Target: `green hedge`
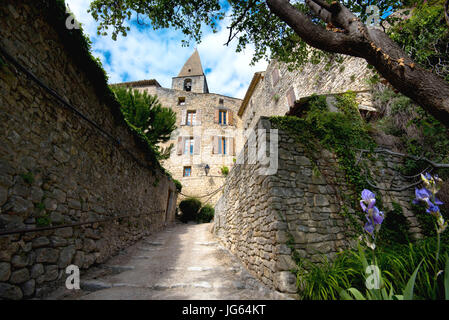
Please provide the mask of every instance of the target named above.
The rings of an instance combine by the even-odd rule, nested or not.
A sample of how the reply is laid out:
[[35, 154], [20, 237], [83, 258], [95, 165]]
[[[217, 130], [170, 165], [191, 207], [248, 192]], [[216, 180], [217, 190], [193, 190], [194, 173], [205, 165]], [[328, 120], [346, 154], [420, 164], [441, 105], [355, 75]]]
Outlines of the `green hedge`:
[[196, 220], [199, 211], [202, 205], [201, 201], [199, 199], [195, 198], [188, 198], [186, 199], [181, 201], [179, 205], [181, 212], [180, 220], [185, 223], [189, 221], [193, 221]]
[[214, 206], [213, 208], [210, 204], [206, 204], [206, 205], [202, 207], [198, 214], [197, 218], [197, 222], [202, 223], [207, 223], [213, 220], [215, 211]]

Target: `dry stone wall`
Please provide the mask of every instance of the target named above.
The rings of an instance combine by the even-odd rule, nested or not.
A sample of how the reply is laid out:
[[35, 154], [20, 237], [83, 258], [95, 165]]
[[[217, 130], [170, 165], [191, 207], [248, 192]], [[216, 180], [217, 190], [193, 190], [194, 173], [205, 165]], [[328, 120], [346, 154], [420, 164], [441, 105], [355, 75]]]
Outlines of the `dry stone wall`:
[[[322, 254], [332, 259], [338, 252], [351, 246], [352, 240], [349, 234], [350, 222], [341, 214], [343, 202], [342, 194], [352, 192], [346, 181], [344, 172], [339, 167], [336, 155], [324, 149], [311, 156], [298, 141], [287, 132], [278, 130], [278, 170], [272, 175], [258, 175], [258, 170], [261, 166], [260, 162], [253, 164], [248, 163], [248, 141], [238, 157], [246, 160], [235, 166], [228, 176], [222, 196], [215, 207], [214, 232], [223, 244], [239, 257], [251, 272], [267, 285], [279, 291], [293, 294], [296, 293], [296, 277], [291, 271], [297, 267], [292, 255], [293, 248], [300, 257], [316, 262], [321, 261]], [[384, 189], [397, 188], [410, 183], [398, 174], [397, 169], [404, 159], [379, 155], [372, 164], [373, 183]], [[419, 224], [410, 210], [410, 203], [413, 198], [413, 190], [409, 189], [402, 191], [390, 192], [374, 190], [382, 195], [384, 211], [392, 210], [394, 201], [404, 208], [404, 214], [410, 222], [410, 232], [416, 237], [420, 236]], [[271, 129], [270, 119], [262, 117], [255, 128]], [[257, 140], [257, 147], [261, 144], [265, 140]]]
[[[3, 1], [0, 7], [0, 46], [31, 72], [109, 134], [119, 140], [121, 147], [114, 144], [90, 124], [62, 105], [1, 55], [0, 82], [0, 233], [11, 230], [68, 225], [128, 215], [134, 216], [100, 223], [0, 236], [0, 299], [19, 299], [43, 295], [57, 285], [63, 285], [66, 276], [65, 268], [72, 263], [83, 269], [104, 261], [143, 236], [160, 229], [174, 221], [176, 200], [175, 184], [147, 159], [148, 147], [140, 144], [124, 122], [96, 92], [89, 72], [73, 58], [74, 52], [69, 52], [53, 26], [49, 24], [42, 1], [24, 1]], [[135, 156], [134, 160], [122, 147]]]

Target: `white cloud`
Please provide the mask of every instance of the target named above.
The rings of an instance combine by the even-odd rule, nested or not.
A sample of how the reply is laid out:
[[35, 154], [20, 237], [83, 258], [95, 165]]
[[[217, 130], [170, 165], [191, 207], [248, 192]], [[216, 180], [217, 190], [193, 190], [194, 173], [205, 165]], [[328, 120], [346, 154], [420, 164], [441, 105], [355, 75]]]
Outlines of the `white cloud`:
[[[132, 27], [126, 38], [118, 36], [117, 41], [113, 41], [110, 36], [97, 36], [96, 32], [97, 24], [87, 11], [91, 0], [65, 0], [83, 26], [84, 32], [88, 34], [93, 43], [93, 55], [100, 58], [108, 75], [110, 83], [148, 79], [156, 79], [165, 87], [171, 87], [171, 78], [177, 75], [185, 62], [193, 52], [193, 47], [182, 47], [181, 42], [184, 36], [181, 32], [173, 30], [159, 30], [155, 31], [150, 28], [140, 28]], [[252, 58], [253, 51], [251, 48], [239, 53], [235, 52], [236, 42], [231, 43], [229, 47], [224, 46], [228, 36], [226, 25], [226, 19], [219, 25], [219, 32], [215, 33], [205, 31], [202, 42], [197, 46], [203, 65], [204, 70], [211, 70], [207, 75], [208, 84], [211, 92], [241, 98], [243, 97], [255, 72], [265, 70], [267, 64], [264, 60], [252, 68], [249, 64]]]

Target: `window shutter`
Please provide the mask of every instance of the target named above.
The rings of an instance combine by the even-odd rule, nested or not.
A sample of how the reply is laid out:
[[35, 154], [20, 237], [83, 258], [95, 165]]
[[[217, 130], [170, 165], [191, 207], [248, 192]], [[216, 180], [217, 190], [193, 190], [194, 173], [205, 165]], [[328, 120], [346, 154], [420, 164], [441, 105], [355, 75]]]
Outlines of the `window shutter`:
[[201, 126], [201, 110], [197, 110], [196, 113], [196, 124], [194, 125], [198, 126]]
[[183, 111], [182, 109], [181, 118], [181, 126], [184, 125], [186, 125], [187, 111], [185, 108]]
[[195, 136], [194, 139], [194, 153], [195, 155], [199, 155], [200, 154], [201, 146], [201, 137], [199, 136]]
[[288, 105], [289, 107], [293, 107], [296, 100], [295, 92], [294, 91], [293, 87], [289, 89], [287, 93]]
[[182, 155], [184, 146], [183, 139], [183, 137], [179, 136], [178, 139], [177, 149], [177, 153], [178, 155]]
[[229, 151], [229, 155], [230, 155], [234, 156], [235, 154], [235, 147], [234, 143], [235, 139], [233, 138], [228, 138], [227, 141], [228, 139]]
[[234, 126], [233, 120], [234, 122], [233, 112], [232, 110], [228, 110], [228, 124], [232, 126], [233, 124]]
[[215, 112], [214, 123], [218, 124], [219, 122], [219, 109], [216, 109]]
[[213, 146], [212, 153], [214, 154], [218, 154], [219, 146], [219, 140], [218, 136], [214, 136], [213, 139]]

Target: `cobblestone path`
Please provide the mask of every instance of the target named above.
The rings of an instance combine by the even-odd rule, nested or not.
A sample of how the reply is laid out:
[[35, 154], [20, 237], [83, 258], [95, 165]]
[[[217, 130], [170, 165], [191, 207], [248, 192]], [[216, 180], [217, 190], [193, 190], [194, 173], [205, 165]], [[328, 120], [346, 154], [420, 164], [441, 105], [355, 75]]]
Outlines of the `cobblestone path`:
[[188, 299], [218, 299], [222, 300], [269, 299], [289, 299], [284, 295], [269, 289], [251, 275], [240, 262], [218, 243], [210, 232], [211, 224], [176, 224], [169, 228], [139, 241], [102, 265], [81, 272], [81, 290], [75, 290], [71, 291], [64, 288], [59, 289], [51, 294], [47, 299], [81, 299], [85, 300], [108, 299], [173, 299], [177, 300]]

